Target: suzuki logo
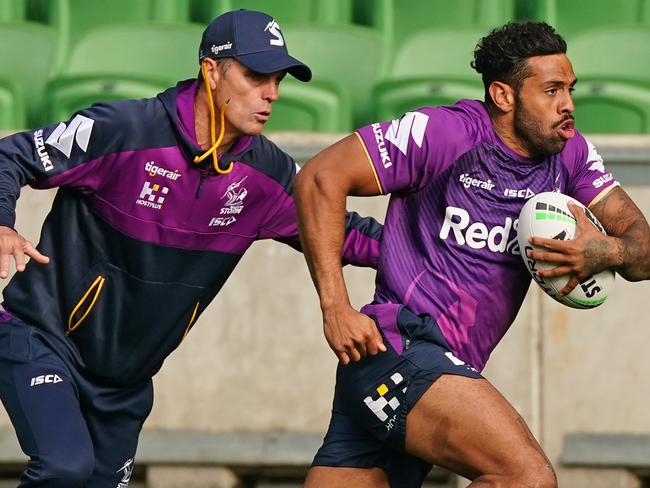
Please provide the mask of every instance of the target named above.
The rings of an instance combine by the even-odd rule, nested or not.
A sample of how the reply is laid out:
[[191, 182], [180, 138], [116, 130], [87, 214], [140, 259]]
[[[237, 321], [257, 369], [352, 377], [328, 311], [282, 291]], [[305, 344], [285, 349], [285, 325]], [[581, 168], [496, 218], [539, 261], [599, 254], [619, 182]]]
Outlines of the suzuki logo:
[[277, 46], [283, 46], [285, 43], [279, 25], [275, 20], [271, 20], [267, 25], [263, 31], [269, 31], [275, 38], [270, 40], [270, 44]]
[[384, 138], [392, 143], [405, 155], [411, 136], [418, 147], [421, 148], [425, 132], [429, 117], [419, 112], [407, 112], [402, 118], [393, 120]]
[[45, 143], [50, 145], [56, 148], [69, 158], [75, 141], [82, 151], [86, 152], [94, 123], [93, 120], [81, 115], [76, 115], [67, 127], [64, 123], [60, 123], [50, 135]]

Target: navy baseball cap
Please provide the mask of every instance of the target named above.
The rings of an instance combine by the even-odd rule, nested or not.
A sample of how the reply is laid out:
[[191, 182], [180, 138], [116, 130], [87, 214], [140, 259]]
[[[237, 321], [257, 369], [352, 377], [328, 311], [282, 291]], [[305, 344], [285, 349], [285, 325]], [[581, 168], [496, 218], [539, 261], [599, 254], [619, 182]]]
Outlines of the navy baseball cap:
[[206, 57], [214, 59], [228, 58], [232, 57], [245, 66], [253, 71], [265, 74], [285, 70], [300, 81], [309, 81], [312, 76], [310, 68], [288, 54], [285, 40], [278, 24], [273, 17], [261, 12], [241, 9], [236, 11], [227, 12], [217, 17], [208, 25], [203, 34], [199, 51], [199, 63]]

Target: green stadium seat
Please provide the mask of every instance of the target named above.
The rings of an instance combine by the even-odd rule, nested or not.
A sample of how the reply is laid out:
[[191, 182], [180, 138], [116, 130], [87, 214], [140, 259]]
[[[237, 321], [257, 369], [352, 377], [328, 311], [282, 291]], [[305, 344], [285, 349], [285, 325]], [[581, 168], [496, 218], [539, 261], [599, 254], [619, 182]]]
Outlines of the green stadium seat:
[[280, 85], [280, 97], [273, 105], [272, 115], [265, 127], [265, 132], [284, 131], [325, 132], [340, 132], [349, 131], [352, 126], [352, 117], [349, 101], [346, 97], [346, 93], [342, 92], [338, 86], [330, 83], [313, 81], [308, 83], [302, 83], [287, 76]]
[[0, 80], [0, 131], [18, 130], [27, 128], [27, 124], [24, 107], [24, 99], [16, 88], [12, 84], [5, 80]]
[[484, 36], [489, 29], [503, 24], [515, 18], [515, 0], [456, 0], [451, 3], [447, 0], [354, 0], [353, 8], [354, 12], [353, 19], [355, 23], [366, 24], [378, 29], [384, 34], [386, 44], [396, 50], [411, 36], [421, 31], [436, 28], [453, 28], [480, 27]]
[[[283, 29], [289, 50], [294, 56], [307, 64], [312, 69], [314, 83], [326, 82], [338, 86], [351, 103], [354, 125], [369, 123], [372, 119], [373, 107], [371, 88], [375, 82], [383, 76], [385, 53], [382, 47], [380, 34], [375, 30], [359, 26], [349, 25], [299, 24], [284, 24]], [[353, 127], [343, 129], [348, 130]]]
[[650, 0], [561, 0], [530, 0], [521, 3], [521, 17], [545, 21], [556, 28], [560, 34], [567, 37], [582, 31], [597, 27], [603, 27], [619, 25], [638, 24], [650, 27]]
[[628, 133], [650, 133], [650, 52], [650, 28], [637, 25], [598, 28], [583, 31], [568, 41], [568, 55], [572, 62], [578, 81], [574, 97], [578, 127], [585, 132]]
[[484, 91], [480, 75], [471, 68], [470, 63], [473, 58], [473, 51], [479, 38], [484, 35], [483, 31], [475, 28], [442, 30], [434, 29], [422, 31], [411, 36], [397, 52], [390, 72], [386, 79], [378, 83], [373, 90], [376, 108], [375, 120], [387, 120], [398, 116], [406, 111], [427, 105], [449, 105], [461, 98], [474, 98], [483, 99]]
[[599, 81], [580, 82], [574, 96], [576, 126], [584, 133], [631, 134], [650, 134], [650, 88], [646, 88], [617, 82]]
[[328, 23], [337, 24], [350, 22], [352, 13], [351, 0], [191, 0], [191, 21], [207, 24], [215, 17], [227, 11], [241, 9], [255, 10], [262, 11], [275, 17], [282, 27], [288, 23]]
[[181, 80], [196, 77], [198, 73], [197, 47], [204, 27], [197, 25], [146, 24], [131, 23], [104, 26], [88, 33], [77, 45], [71, 55], [65, 71], [48, 85], [49, 114], [58, 119], [65, 119], [73, 112], [97, 101], [106, 101], [125, 98], [139, 98], [151, 96]]
[[60, 56], [56, 63], [57, 69], [62, 69], [67, 61], [67, 56], [74, 48], [77, 42], [89, 32], [104, 25], [129, 22], [157, 22], [184, 23], [189, 21], [189, 0], [34, 0], [22, 0], [26, 2], [26, 15], [28, 20], [47, 24], [55, 28], [59, 34]]
[[44, 93], [47, 80], [52, 76], [53, 62], [57, 55], [56, 33], [53, 29], [34, 23], [23, 22], [14, 24], [8, 23], [0, 24], [0, 58], [2, 62], [2, 69], [0, 73], [1, 82], [20, 89], [20, 93], [24, 98], [24, 106], [27, 114], [26, 123], [29, 127], [40, 125], [47, 122]]
[[568, 40], [568, 55], [573, 64], [575, 72], [579, 80], [586, 78], [594, 79], [601, 78], [617, 80], [644, 85], [650, 85], [650, 27], [646, 27], [630, 25], [617, 27], [594, 29], [582, 32]]
[[0, 22], [21, 22], [25, 20], [25, 10], [26, 12], [25, 0], [0, 0]]

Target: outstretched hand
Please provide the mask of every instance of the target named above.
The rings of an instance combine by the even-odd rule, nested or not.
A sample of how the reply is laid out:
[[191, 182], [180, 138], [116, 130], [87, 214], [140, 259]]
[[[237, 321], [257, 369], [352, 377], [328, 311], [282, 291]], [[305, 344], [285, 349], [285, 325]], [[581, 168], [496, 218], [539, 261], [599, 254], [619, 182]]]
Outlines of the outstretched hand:
[[386, 350], [381, 335], [372, 319], [348, 306], [336, 310], [323, 312], [324, 333], [328, 343], [339, 359], [342, 364], [347, 365], [351, 361], [356, 362], [368, 355], [375, 355]]
[[16, 264], [16, 269], [19, 273], [25, 270], [25, 255], [39, 263], [47, 264], [50, 258], [42, 254], [28, 241], [11, 228], [4, 226], [0, 226], [0, 278], [3, 279], [7, 278], [9, 274], [9, 267], [10, 257], [13, 256]]
[[588, 219], [583, 209], [573, 203], [569, 203], [569, 209], [576, 219], [576, 234], [574, 239], [563, 241], [536, 236], [530, 237], [530, 243], [545, 250], [529, 250], [529, 256], [536, 261], [555, 263], [557, 267], [546, 269], [540, 269], [537, 274], [543, 278], [552, 278], [565, 275], [570, 275], [570, 279], [560, 292], [563, 296], [570, 293], [578, 284], [593, 275], [613, 266], [611, 256], [615, 249], [613, 238], [608, 237], [599, 231]]

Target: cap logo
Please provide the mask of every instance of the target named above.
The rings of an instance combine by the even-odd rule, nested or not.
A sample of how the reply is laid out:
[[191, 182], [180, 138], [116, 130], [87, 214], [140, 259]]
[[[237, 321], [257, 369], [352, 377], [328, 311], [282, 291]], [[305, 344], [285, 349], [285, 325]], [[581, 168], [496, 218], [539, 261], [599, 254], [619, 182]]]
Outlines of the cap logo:
[[270, 39], [270, 44], [276, 46], [284, 46], [284, 41], [279, 24], [275, 20], [271, 20], [267, 25], [264, 30], [266, 33], [267, 29], [271, 35], [272, 34], [275, 38]]
[[221, 51], [230, 50], [232, 47], [232, 42], [228, 42], [228, 43], [216, 46], [218, 45], [213, 44], [211, 47], [211, 51], [214, 55], [218, 55]]

